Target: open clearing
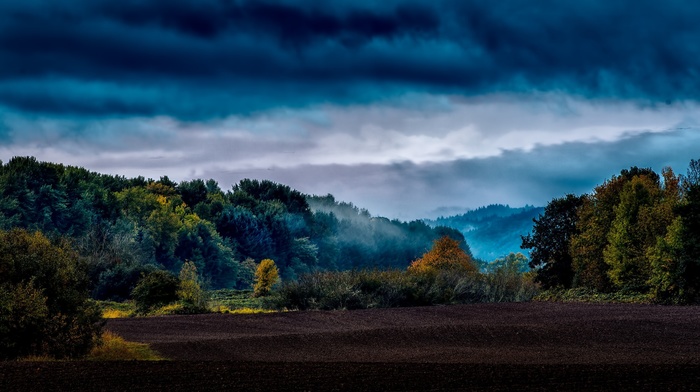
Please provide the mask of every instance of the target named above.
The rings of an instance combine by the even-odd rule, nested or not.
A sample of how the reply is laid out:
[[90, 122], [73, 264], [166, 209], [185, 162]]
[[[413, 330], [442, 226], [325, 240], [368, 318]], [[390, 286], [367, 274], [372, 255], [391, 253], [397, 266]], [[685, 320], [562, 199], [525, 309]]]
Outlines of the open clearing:
[[700, 307], [680, 307], [610, 304], [573, 304], [532, 302], [324, 312], [295, 312], [249, 315], [225, 315], [217, 314], [120, 319], [110, 320], [105, 327], [128, 340], [146, 343], [173, 362], [101, 362], [7, 363], [0, 365], [0, 382], [12, 389], [116, 389], [171, 390], [175, 389], [296, 390], [545, 390], [581, 390], [600, 389], [637, 390], [700, 390]]

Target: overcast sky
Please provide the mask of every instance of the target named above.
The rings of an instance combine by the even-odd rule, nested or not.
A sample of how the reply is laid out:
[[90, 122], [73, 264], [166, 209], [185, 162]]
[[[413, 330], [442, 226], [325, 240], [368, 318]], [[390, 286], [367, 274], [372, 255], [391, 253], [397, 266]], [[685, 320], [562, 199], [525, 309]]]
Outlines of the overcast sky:
[[176, 181], [214, 177], [225, 190], [243, 178], [271, 179], [310, 194], [331, 194], [385, 217], [409, 219], [454, 213], [492, 203], [544, 205], [554, 197], [588, 191], [622, 169], [633, 165], [660, 170], [667, 165], [684, 174], [689, 160], [700, 156], [700, 3], [681, 1], [405, 1], [65, 0], [0, 1], [0, 160], [23, 154], [107, 173], [156, 178], [165, 175]]

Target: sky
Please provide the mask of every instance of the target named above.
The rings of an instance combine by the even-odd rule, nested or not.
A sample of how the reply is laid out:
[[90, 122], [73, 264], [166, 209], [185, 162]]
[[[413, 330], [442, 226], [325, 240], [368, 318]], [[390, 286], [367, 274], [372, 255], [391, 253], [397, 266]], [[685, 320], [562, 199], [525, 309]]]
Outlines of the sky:
[[409, 1], [75, 0], [26, 0], [0, 2], [0, 157], [5, 163], [13, 156], [34, 156], [41, 160], [80, 166], [97, 172], [158, 179], [165, 174], [174, 181], [214, 178], [225, 191], [243, 178], [271, 179], [309, 194], [332, 194], [378, 215], [406, 220], [454, 214], [489, 204], [542, 205], [567, 193], [582, 194], [629, 166], [649, 167], [660, 172], [666, 165], [684, 174], [690, 160], [700, 156], [700, 3], [670, 0], [570, 1], [547, 0], [529, 1]]

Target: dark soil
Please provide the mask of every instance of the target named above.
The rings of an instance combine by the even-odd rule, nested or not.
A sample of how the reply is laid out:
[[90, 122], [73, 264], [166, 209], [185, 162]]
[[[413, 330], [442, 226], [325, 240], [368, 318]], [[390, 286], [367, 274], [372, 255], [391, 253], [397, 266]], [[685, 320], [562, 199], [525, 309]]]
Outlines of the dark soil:
[[512, 390], [700, 390], [700, 307], [671, 307], [644, 305], [599, 305], [532, 302], [330, 312], [297, 312], [251, 315], [207, 315], [120, 319], [110, 320], [105, 327], [129, 340], [146, 342], [172, 362], [110, 362], [0, 363], [0, 389], [25, 389], [202, 390], [232, 389], [240, 390]]

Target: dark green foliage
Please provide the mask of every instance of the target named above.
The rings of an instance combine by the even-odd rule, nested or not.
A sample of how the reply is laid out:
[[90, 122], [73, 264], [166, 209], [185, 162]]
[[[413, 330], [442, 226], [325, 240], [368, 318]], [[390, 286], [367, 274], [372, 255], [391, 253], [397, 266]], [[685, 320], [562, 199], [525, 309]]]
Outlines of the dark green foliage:
[[[680, 231], [681, 253], [678, 258], [678, 261], [674, 276], [676, 283], [673, 287], [673, 296], [677, 298], [678, 302], [687, 303], [695, 303], [700, 302], [700, 182], [690, 184], [686, 195], [685, 204], [679, 206], [678, 211], [681, 218], [682, 226]], [[693, 161], [697, 166], [699, 161]]]
[[[547, 207], [544, 216], [535, 221], [533, 235], [523, 238], [523, 246], [533, 248], [531, 266], [538, 267], [537, 278], [547, 288], [575, 288], [564, 293], [567, 298], [580, 292], [587, 298], [630, 298], [663, 303], [700, 303], [700, 183], [700, 163], [694, 160], [690, 163], [687, 176], [676, 176], [670, 168], [664, 168], [661, 177], [650, 169], [632, 168], [596, 187], [592, 194], [553, 200]], [[557, 291], [550, 290], [552, 297], [558, 297]]]
[[48, 355], [58, 358], [83, 356], [91, 349], [100, 333], [101, 328], [99, 308], [89, 300], [86, 265], [78, 260], [77, 255], [64, 240], [53, 244], [40, 233], [30, 233], [18, 228], [7, 232], [0, 230], [0, 357], [6, 359], [29, 355]]
[[205, 201], [207, 199], [208, 191], [206, 186], [203, 180], [199, 179], [196, 179], [191, 181], [184, 181], [177, 185], [177, 189], [184, 203], [188, 205], [190, 208], [194, 208], [198, 204]]
[[533, 220], [535, 224], [530, 235], [522, 237], [522, 248], [531, 249], [531, 255], [530, 268], [537, 268], [537, 281], [547, 288], [562, 286], [567, 288], [571, 287], [574, 275], [572, 268], [572, 258], [569, 251], [571, 238], [576, 232], [576, 224], [578, 219], [577, 210], [583, 203], [583, 198], [570, 194], [565, 197], [552, 200], [547, 206], [543, 214], [538, 218]]
[[140, 177], [129, 179], [90, 172], [84, 169], [42, 162], [30, 157], [16, 157], [6, 164], [0, 164], [0, 228], [20, 227], [39, 230], [51, 237], [67, 236], [88, 266], [92, 294], [101, 299], [122, 300], [129, 296], [141, 274], [159, 268], [176, 274], [187, 259], [193, 262], [207, 288], [250, 288], [252, 283], [251, 269], [240, 265], [248, 257], [256, 262], [268, 258], [275, 260], [282, 279], [295, 279], [300, 275], [315, 271], [360, 268], [404, 268], [427, 250], [435, 239], [447, 235], [460, 242], [463, 249], [469, 253], [469, 248], [459, 231], [443, 227], [433, 229], [421, 221], [403, 222], [376, 217], [348, 203], [336, 202], [332, 196], [318, 197], [305, 195], [286, 186], [269, 181], [243, 180], [224, 193], [215, 181], [195, 179], [177, 184], [165, 176], [156, 181]]
[[92, 297], [99, 300], [124, 301], [130, 298], [132, 292], [142, 277], [154, 271], [156, 267], [150, 264], [126, 263], [120, 263], [103, 270], [99, 275], [92, 291]]
[[180, 280], [174, 275], [166, 271], [156, 270], [144, 276], [135, 287], [132, 293], [132, 297], [136, 305], [137, 311], [141, 313], [146, 313], [156, 307], [169, 304], [178, 300], [178, 291], [180, 287]]

